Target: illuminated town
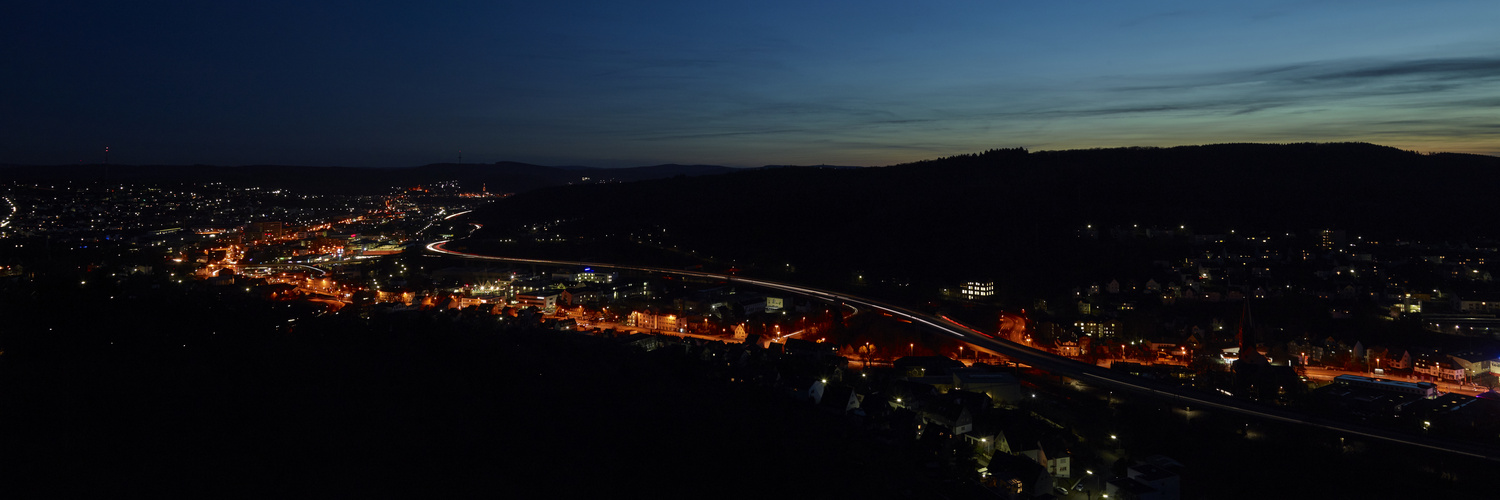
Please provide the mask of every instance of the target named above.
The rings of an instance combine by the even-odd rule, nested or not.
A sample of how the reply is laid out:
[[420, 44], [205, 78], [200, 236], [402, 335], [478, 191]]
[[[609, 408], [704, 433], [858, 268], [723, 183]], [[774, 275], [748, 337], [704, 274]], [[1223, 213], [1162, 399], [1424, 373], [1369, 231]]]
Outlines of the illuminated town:
[[[752, 264], [696, 254], [704, 241], [660, 225], [602, 234], [575, 219], [513, 220], [504, 232], [484, 232], [511, 195], [453, 181], [390, 187], [380, 194], [333, 195], [251, 186], [8, 182], [4, 187], [0, 279], [18, 305], [48, 294], [78, 296], [76, 308], [93, 311], [100, 300], [152, 311], [170, 303], [231, 304], [263, 312], [247, 323], [174, 324], [170, 341], [190, 350], [238, 327], [239, 342], [252, 342], [258, 331], [291, 343], [304, 336], [412, 325], [521, 339], [554, 338], [573, 349], [620, 349], [706, 390], [763, 393], [885, 453], [932, 468], [910, 480], [959, 496], [977, 492], [1009, 498], [1194, 498], [1228, 478], [1224, 450], [1301, 454], [1358, 468], [1399, 455], [1398, 464], [1439, 463], [1443, 468], [1411, 473], [1468, 492], [1470, 476], [1500, 450], [1500, 363], [1500, 296], [1488, 295], [1498, 247], [1490, 239], [1462, 245], [1381, 239], [1333, 228], [1274, 232], [1167, 225], [1080, 225], [1068, 230], [1072, 244], [1155, 249], [1147, 262], [1054, 287], [1056, 293], [1018, 298], [986, 276], [928, 288], [875, 269], [853, 272], [840, 283], [803, 284], [798, 264]], [[572, 253], [581, 246], [636, 248], [665, 260], [649, 262], [597, 261]], [[69, 345], [85, 350], [131, 342], [159, 350], [161, 340], [134, 337], [127, 328], [91, 334]], [[40, 316], [16, 324], [33, 335], [65, 325]]]

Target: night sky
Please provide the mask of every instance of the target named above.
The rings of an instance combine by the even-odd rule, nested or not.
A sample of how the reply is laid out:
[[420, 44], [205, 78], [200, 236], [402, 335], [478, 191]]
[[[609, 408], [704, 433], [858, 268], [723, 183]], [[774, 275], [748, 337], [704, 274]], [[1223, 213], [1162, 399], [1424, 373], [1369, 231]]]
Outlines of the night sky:
[[1494, 0], [1184, 1], [635, 1], [456, 2], [311, 1], [97, 1], [11, 0], [0, 8], [0, 163], [67, 164], [100, 162], [108, 145], [111, 163], [154, 164], [410, 166], [436, 162], [509, 160], [555, 165], [631, 166], [664, 163], [881, 165], [1020, 145], [1034, 150], [1243, 142], [1363, 141], [1416, 150], [1500, 154], [1500, 3]]

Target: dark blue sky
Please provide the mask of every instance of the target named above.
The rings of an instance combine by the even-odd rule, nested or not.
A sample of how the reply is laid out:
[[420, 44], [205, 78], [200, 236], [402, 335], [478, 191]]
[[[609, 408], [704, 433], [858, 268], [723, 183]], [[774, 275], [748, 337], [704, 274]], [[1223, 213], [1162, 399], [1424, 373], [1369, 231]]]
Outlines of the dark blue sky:
[[386, 2], [179, 1], [77, 2], [11, 0], [0, 12], [0, 163], [58, 164], [99, 161], [106, 145], [116, 163], [278, 164], [404, 166], [446, 161], [499, 161], [617, 166], [663, 163], [882, 165], [1001, 147], [1044, 149], [1247, 142], [1365, 141], [1418, 150], [1500, 154], [1500, 1], [1049, 1], [716, 1]]

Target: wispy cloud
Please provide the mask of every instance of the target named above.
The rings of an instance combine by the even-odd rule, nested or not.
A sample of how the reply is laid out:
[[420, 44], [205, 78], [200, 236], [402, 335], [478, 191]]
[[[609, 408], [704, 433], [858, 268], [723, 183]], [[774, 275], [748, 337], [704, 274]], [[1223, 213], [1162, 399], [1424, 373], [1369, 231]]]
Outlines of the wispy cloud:
[[1392, 61], [1348, 60], [1275, 66], [1206, 74], [1161, 75], [1142, 78], [1159, 81], [1147, 84], [1107, 87], [1101, 90], [1119, 93], [1175, 93], [1200, 91], [1231, 90], [1244, 96], [1303, 93], [1315, 95], [1338, 92], [1340, 96], [1405, 94], [1438, 92], [1500, 82], [1500, 58], [1462, 58]]
[[1476, 111], [1500, 109], [1500, 67], [1500, 58], [1456, 58], [1400, 61], [1347, 60], [1262, 67], [1212, 73], [1134, 76], [1125, 84], [1090, 85], [1086, 82], [1059, 89], [1036, 89], [1031, 92], [1045, 97], [1028, 106], [1000, 101], [988, 107], [973, 108], [951, 119], [1018, 120], [1051, 120], [1068, 122], [1067, 129], [1088, 128], [1090, 119], [1133, 120], [1170, 128], [1174, 121], [1201, 127], [1201, 119], [1234, 120], [1283, 117], [1290, 123], [1308, 120], [1293, 115], [1362, 116], [1391, 119], [1406, 113], [1418, 113], [1469, 128], [1479, 124], [1465, 118]]
[[[1370, 80], [1384, 80], [1392, 78], [1415, 77], [1423, 79], [1442, 80], [1500, 79], [1500, 58], [1458, 58], [1456, 59], [1435, 59], [1366, 64], [1355, 68], [1329, 71], [1313, 75], [1308, 79], [1327, 81]], [[1350, 65], [1360, 66], [1359, 62]]]
[[665, 141], [711, 139], [750, 136], [757, 136], [807, 133], [812, 131], [805, 129], [788, 128], [783, 129], [744, 130], [690, 134], [654, 135], [641, 137], [637, 140], [656, 141]]

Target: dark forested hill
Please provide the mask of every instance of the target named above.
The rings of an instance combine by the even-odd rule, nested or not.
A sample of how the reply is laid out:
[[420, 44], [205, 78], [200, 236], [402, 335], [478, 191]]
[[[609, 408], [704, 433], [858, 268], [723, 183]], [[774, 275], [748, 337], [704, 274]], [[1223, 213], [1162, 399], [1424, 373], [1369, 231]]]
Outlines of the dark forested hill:
[[726, 175], [546, 189], [513, 198], [474, 215], [486, 225], [479, 237], [500, 237], [530, 221], [565, 220], [577, 235], [657, 231], [651, 240], [745, 266], [794, 266], [835, 279], [866, 269], [900, 280], [951, 282], [966, 276], [1003, 275], [1041, 281], [1092, 265], [1071, 244], [1085, 224], [1183, 226], [1202, 234], [1238, 230], [1301, 231], [1332, 228], [1388, 237], [1458, 239], [1500, 234], [1500, 220], [1492, 217], [1493, 188], [1500, 179], [1500, 158], [1451, 154], [1426, 155], [1368, 144], [1233, 144], [1163, 148], [1099, 149], [1028, 153], [1024, 150], [1002, 150], [871, 169], [782, 168], [737, 172]]
[[586, 167], [553, 167], [501, 161], [495, 164], [437, 164], [405, 168], [318, 167], [264, 165], [227, 167], [196, 165], [141, 166], [137, 165], [90, 165], [38, 166], [0, 165], [0, 179], [28, 182], [45, 181], [188, 183], [222, 182], [234, 186], [258, 186], [327, 194], [379, 194], [395, 187], [405, 187], [457, 180], [462, 188], [476, 190], [483, 187], [492, 192], [523, 192], [543, 187], [582, 183], [627, 182], [684, 175], [689, 176], [718, 174], [737, 170], [729, 167], [702, 165], [664, 165], [610, 169]]

